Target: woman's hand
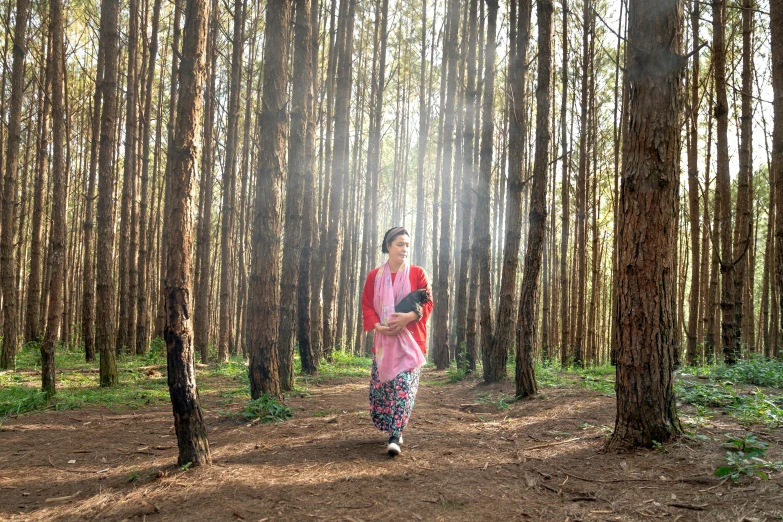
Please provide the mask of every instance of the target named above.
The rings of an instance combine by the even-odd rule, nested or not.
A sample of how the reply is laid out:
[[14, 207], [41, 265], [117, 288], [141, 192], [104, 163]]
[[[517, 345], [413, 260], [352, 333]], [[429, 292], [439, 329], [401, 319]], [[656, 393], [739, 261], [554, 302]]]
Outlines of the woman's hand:
[[384, 335], [391, 335], [389, 327], [381, 325], [381, 323], [375, 323], [375, 324], [374, 328], [377, 333]]
[[399, 334], [402, 330], [409, 322], [414, 321], [418, 318], [415, 312], [409, 312], [405, 313], [395, 313], [391, 314], [391, 318], [388, 322], [388, 328], [391, 335], [395, 335]]

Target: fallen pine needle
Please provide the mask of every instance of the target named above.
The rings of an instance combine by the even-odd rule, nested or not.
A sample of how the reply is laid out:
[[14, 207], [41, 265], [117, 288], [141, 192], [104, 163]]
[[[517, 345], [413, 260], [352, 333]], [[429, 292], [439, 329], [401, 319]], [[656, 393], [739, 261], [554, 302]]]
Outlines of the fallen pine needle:
[[72, 499], [78, 496], [81, 492], [82, 491], [77, 491], [77, 492], [71, 495], [59, 497], [54, 497], [45, 499], [45, 503], [47, 503], [63, 501]]

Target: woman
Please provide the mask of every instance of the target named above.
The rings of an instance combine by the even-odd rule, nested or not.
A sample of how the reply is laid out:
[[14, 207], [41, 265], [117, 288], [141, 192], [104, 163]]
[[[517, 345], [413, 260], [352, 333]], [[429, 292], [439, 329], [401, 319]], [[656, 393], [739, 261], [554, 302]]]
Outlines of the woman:
[[402, 433], [408, 422], [414, 403], [419, 383], [420, 367], [425, 363], [426, 343], [426, 323], [432, 308], [431, 299], [414, 312], [396, 313], [394, 307], [414, 290], [426, 289], [429, 296], [430, 291], [425, 272], [421, 267], [410, 265], [407, 261], [410, 239], [408, 232], [402, 227], [395, 227], [385, 233], [381, 248], [383, 253], [389, 255], [386, 263], [368, 274], [362, 297], [363, 321], [365, 331], [375, 330], [372, 372], [370, 387], [370, 410], [374, 425], [379, 429], [389, 434], [387, 449], [389, 455], [393, 457], [401, 454]]

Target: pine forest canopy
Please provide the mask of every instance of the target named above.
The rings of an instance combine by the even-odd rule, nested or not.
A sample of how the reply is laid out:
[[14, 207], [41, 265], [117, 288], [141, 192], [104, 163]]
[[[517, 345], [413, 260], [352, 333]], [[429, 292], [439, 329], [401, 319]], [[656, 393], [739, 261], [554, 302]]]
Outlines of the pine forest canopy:
[[[3, 171], [0, 232], [3, 346], [0, 366], [13, 369], [22, 342], [41, 342], [46, 391], [54, 393], [54, 346], [83, 346], [89, 362], [99, 355], [102, 386], [117, 385], [116, 354], [146, 354], [154, 337], [167, 343], [172, 404], [177, 415], [181, 462], [209, 463], [210, 457], [196, 392], [193, 362], [222, 362], [238, 352], [248, 357], [252, 397], [294, 389], [296, 356], [310, 375], [337, 350], [368, 354], [373, 342], [362, 329], [359, 296], [366, 274], [380, 263], [381, 234], [394, 225], [411, 231], [411, 261], [425, 268], [434, 292], [429, 357], [440, 370], [452, 363], [491, 382], [506, 378], [508, 358], [515, 356], [517, 396], [536, 394], [533, 362], [542, 358], [580, 366], [618, 364], [618, 429], [612, 444], [650, 445], [678, 431], [670, 383], [674, 366], [717, 358], [730, 363], [752, 354], [779, 356], [783, 291], [783, 181], [783, 43], [773, 21], [781, 21], [781, 1], [509, 0], [376, 0], [228, 2], [213, 0], [41, 3], [11, 0], [0, 6], [5, 28], [0, 104], [0, 164]], [[630, 395], [643, 388], [664, 404], [662, 418], [627, 415]], [[651, 353], [656, 375], [643, 383], [628, 364], [629, 356]]]

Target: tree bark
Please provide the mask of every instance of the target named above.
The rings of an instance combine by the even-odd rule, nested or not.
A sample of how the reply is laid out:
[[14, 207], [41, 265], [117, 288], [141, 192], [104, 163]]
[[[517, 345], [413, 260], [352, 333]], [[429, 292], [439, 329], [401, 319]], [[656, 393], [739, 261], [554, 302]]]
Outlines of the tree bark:
[[[194, 349], [199, 351], [201, 362], [206, 363], [209, 357], [210, 321], [209, 316], [211, 303], [209, 274], [213, 268], [211, 248], [213, 199], [214, 195], [214, 162], [213, 155], [215, 130], [214, 126], [216, 90], [217, 62], [218, 53], [215, 49], [219, 23], [218, 0], [212, 0], [207, 42], [207, 74], [209, 78], [204, 94], [204, 113], [203, 146], [201, 161], [200, 206], [197, 245], [197, 272], [194, 329]], [[227, 352], [218, 354], [218, 361], [227, 362]]]
[[149, 338], [149, 326], [148, 307], [149, 301], [146, 290], [149, 260], [151, 249], [151, 236], [146, 232], [151, 223], [148, 205], [150, 144], [151, 134], [150, 130], [151, 120], [153, 85], [158, 46], [158, 31], [160, 15], [161, 0], [154, 0], [152, 23], [148, 55], [145, 97], [143, 111], [141, 193], [139, 228], [138, 287], [136, 344], [135, 351], [138, 356], [147, 352]]
[[234, 267], [232, 259], [236, 196], [236, 167], [240, 97], [242, 78], [242, 67], [243, 31], [245, 16], [245, 2], [241, 0], [234, 1], [231, 71], [229, 89], [227, 133], [225, 157], [225, 166], [223, 176], [223, 203], [221, 219], [221, 251], [220, 310], [218, 341], [218, 359], [223, 362], [228, 360], [232, 336], [232, 315], [234, 276]]
[[[291, 105], [291, 119], [289, 149], [289, 169], [286, 185], [285, 243], [283, 250], [283, 267], [299, 267], [302, 246], [303, 204], [307, 163], [307, 127], [311, 117], [313, 64], [312, 59], [311, 0], [296, 0], [295, 5], [296, 12], [294, 41], [293, 86]], [[294, 388], [294, 346], [297, 324], [296, 317], [299, 274], [298, 270], [283, 270], [281, 275], [280, 314], [278, 348], [280, 380], [283, 392]]]
[[[306, 124], [305, 165], [303, 173], [304, 181], [304, 196], [302, 218], [302, 248], [300, 256], [297, 305], [298, 336], [298, 345], [303, 373], [310, 375], [317, 373], [316, 359], [311, 341], [311, 318], [310, 313], [311, 283], [312, 241], [315, 225], [315, 196], [314, 181], [315, 127], [315, 97], [317, 82], [317, 76], [314, 70], [317, 60], [318, 38], [318, 0], [311, 0], [310, 14], [311, 18], [308, 29], [311, 41], [310, 48], [312, 53], [310, 75], [311, 88], [307, 91], [307, 102], [309, 106], [308, 117]], [[365, 220], [365, 228], [368, 226]]]
[[[26, 341], [38, 341], [41, 336], [41, 326], [40, 322], [43, 248], [42, 243], [42, 223], [44, 219], [44, 202], [46, 182], [46, 167], [48, 159], [49, 137], [48, 117], [50, 109], [50, 98], [47, 94], [50, 82], [51, 43], [48, 43], [46, 57], [46, 63], [42, 66], [45, 70], [43, 84], [40, 88], [42, 92], [42, 98], [38, 140], [36, 155], [36, 172], [34, 193], [30, 255], [30, 271], [28, 285], [25, 337]], [[94, 334], [89, 336], [85, 334], [85, 349], [88, 355], [92, 351], [94, 360]], [[93, 138], [93, 148], [97, 155], [97, 144], [99, 140]], [[100, 120], [100, 110], [98, 106], [95, 119]], [[93, 126], [94, 131], [93, 136], [97, 137], [99, 130]], [[100, 82], [96, 82], [96, 92], [100, 91]], [[93, 329], [91, 323], [88, 328]], [[90, 288], [94, 287], [94, 281]]]
[[280, 211], [282, 184], [284, 176], [287, 134], [286, 96], [288, 63], [289, 29], [291, 17], [291, 4], [284, 0], [271, 0], [267, 6], [267, 12], [264, 54], [263, 107], [259, 120], [259, 155], [254, 218], [248, 315], [249, 319], [250, 381], [252, 398], [257, 399], [264, 393], [279, 397], [281, 393], [277, 349], [279, 318], [279, 298], [280, 246], [281, 218]]
[[66, 270], [66, 229], [67, 177], [64, 153], [66, 128], [63, 95], [64, 74], [63, 21], [63, 0], [50, 0], [51, 62], [51, 89], [53, 147], [52, 152], [52, 227], [49, 242], [49, 263], [50, 269], [48, 314], [45, 334], [41, 347], [41, 362], [42, 390], [49, 396], [54, 395], [56, 390], [55, 377], [55, 349], [58, 339], [63, 313], [64, 281]]
[[538, 33], [538, 79], [536, 93], [536, 143], [530, 204], [529, 227], [521, 287], [517, 337], [516, 368], [516, 397], [527, 397], [537, 394], [537, 385], [535, 377], [534, 350], [536, 319], [536, 308], [543, 243], [545, 238], [547, 210], [546, 208], [547, 176], [549, 169], [549, 148], [551, 136], [549, 128], [552, 48], [551, 50], [553, 0], [538, 0], [537, 7]]
[[[743, 0], [742, 19], [742, 81], [741, 104], [741, 134], [739, 152], [739, 173], [738, 177], [733, 251], [735, 259], [734, 294], [734, 308], [735, 348], [734, 359], [741, 356], [743, 340], [746, 345], [750, 331], [743, 331], [743, 301], [745, 297], [745, 280], [749, 270], [749, 261], [752, 256], [751, 250], [755, 250], [755, 242], [752, 237], [753, 223], [751, 212], [752, 193], [750, 187], [753, 174], [752, 145], [752, 86], [751, 82], [753, 66], [751, 55], [753, 31], [753, 0]], [[754, 312], [751, 307], [750, 316]]]
[[14, 31], [13, 60], [11, 75], [11, 90], [6, 159], [3, 188], [2, 223], [0, 238], [0, 279], [2, 283], [3, 305], [3, 342], [0, 357], [0, 369], [14, 369], [18, 347], [17, 291], [15, 280], [16, 265], [15, 261], [17, 247], [14, 241], [16, 229], [14, 222], [17, 210], [17, 178], [21, 137], [21, 126], [22, 106], [25, 83], [25, 59], [27, 51], [26, 35], [28, 12], [28, 0], [17, 0]]
[[185, 9], [185, 20], [178, 93], [175, 139], [170, 150], [170, 234], [167, 249], [166, 295], [166, 316], [165, 339], [167, 350], [168, 385], [174, 414], [174, 423], [178, 441], [178, 465], [211, 465], [211, 455], [196, 382], [190, 313], [192, 289], [191, 273], [193, 232], [192, 197], [198, 158], [197, 145], [202, 108], [202, 94], [206, 73], [205, 52], [209, 11], [206, 0], [188, 0]]
[[674, 324], [671, 307], [673, 255], [676, 237], [675, 218], [678, 153], [681, 76], [686, 61], [679, 53], [682, 44], [683, 18], [681, 0], [665, 0], [655, 3], [638, 0], [629, 0], [629, 125], [623, 148], [623, 165], [619, 225], [618, 297], [616, 322], [618, 341], [616, 365], [617, 414], [614, 434], [608, 446], [613, 449], [634, 446], [652, 447], [654, 441], [665, 443], [680, 431], [673, 389], [674, 348]]
[[329, 269], [325, 271], [323, 291], [323, 353], [329, 359], [335, 346], [335, 312], [337, 279], [340, 272], [338, 260], [342, 245], [342, 236], [340, 232], [340, 224], [342, 217], [343, 197], [343, 181], [349, 172], [349, 133], [350, 99], [352, 84], [352, 48], [355, 8], [356, 0], [345, 0], [347, 4], [347, 13], [345, 23], [345, 37], [343, 45], [338, 48], [339, 53], [337, 79], [337, 92], [335, 102], [335, 133], [331, 187], [331, 193], [329, 197], [329, 223], [326, 241], [323, 249], [326, 254], [324, 266]]
[[[126, 89], [126, 102], [125, 145], [123, 165], [124, 169], [122, 189], [119, 258], [119, 313], [116, 350], [118, 354], [125, 352], [131, 347], [131, 325], [133, 321], [131, 311], [131, 303], [135, 303], [131, 295], [131, 273], [136, 262], [136, 255], [132, 248], [133, 238], [132, 226], [137, 173], [136, 164], [137, 96], [137, 86], [138, 4], [138, 0], [130, 0], [129, 9], [128, 54], [128, 69]], [[135, 328], [132, 336], [135, 337]]]
[[698, 169], [698, 122], [699, 100], [699, 25], [700, 9], [698, 0], [692, 0], [691, 6], [692, 49], [693, 57], [692, 67], [690, 111], [690, 138], [688, 144], [688, 183], [691, 244], [691, 292], [689, 302], [687, 341], [686, 350], [686, 361], [688, 365], [694, 365], [697, 360], [698, 325], [700, 294], [700, 254], [699, 190]]
[[562, 211], [561, 238], [560, 267], [560, 311], [561, 331], [560, 354], [561, 365], [566, 367], [568, 356], [568, 341], [570, 334], [568, 311], [568, 295], [569, 283], [567, 267], [568, 247], [570, 219], [570, 192], [569, 157], [566, 121], [567, 117], [568, 75], [569, 66], [568, 57], [568, 17], [570, 12], [567, 0], [562, 0], [563, 36], [562, 46], [563, 50], [562, 71], [561, 106], [560, 112], [562, 155], [562, 174], [561, 189]]
[[715, 0], [712, 5], [713, 9], [713, 36], [712, 55], [716, 94], [716, 104], [714, 108], [717, 131], [717, 139], [716, 202], [719, 206], [718, 219], [719, 220], [721, 289], [720, 298], [721, 320], [721, 342], [724, 359], [727, 364], [732, 364], [739, 355], [735, 325], [735, 300], [734, 293], [736, 272], [731, 230], [732, 221], [731, 214], [731, 193], [729, 171], [728, 140], [728, 105], [726, 92], [725, 19], [726, 0]]
[[462, 162], [461, 226], [461, 241], [457, 281], [456, 315], [457, 319], [456, 329], [457, 335], [458, 365], [470, 372], [475, 372], [475, 354], [466, 346], [466, 336], [468, 308], [468, 275], [470, 264], [470, 235], [472, 222], [474, 178], [474, 119], [476, 100], [476, 53], [478, 0], [469, 0], [467, 47], [467, 82], [465, 96], [464, 126], [462, 150], [462, 156], [456, 160]]
[[[771, 161], [772, 169], [771, 176], [774, 180], [775, 185], [775, 252], [777, 283], [778, 311], [783, 309], [783, 34], [778, 30], [771, 30], [771, 44], [773, 108], [772, 154]], [[783, 26], [783, 2], [773, 0], [770, 4], [770, 28], [776, 28]], [[772, 332], [776, 349], [778, 345], [777, 338], [778, 333], [783, 326], [783, 320], [779, 326], [775, 320]], [[779, 314], [782, 318], [783, 314]]]
[[492, 284], [490, 210], [490, 191], [492, 168], [494, 121], [493, 113], [494, 109], [496, 45], [498, 2], [494, 0], [487, 0], [487, 29], [484, 83], [484, 95], [482, 105], [482, 124], [480, 158], [476, 213], [476, 228], [474, 234], [475, 259], [478, 265], [479, 282], [478, 299], [480, 304], [479, 319], [481, 339], [480, 343], [482, 355], [490, 349], [493, 336], [492, 307]]
[[459, 0], [449, 0], [448, 10], [449, 30], [446, 51], [448, 55], [448, 73], [444, 123], [444, 132], [440, 139], [444, 139], [441, 205], [441, 213], [437, 292], [435, 303], [435, 331], [433, 349], [433, 358], [437, 368], [442, 370], [449, 366], [450, 354], [448, 334], [450, 301], [449, 280], [451, 265], [451, 252], [452, 220], [451, 205], [452, 195], [452, 160], [454, 145], [454, 116], [457, 92], [457, 74], [459, 14]]
[[512, 60], [510, 76], [512, 104], [510, 118], [509, 141], [509, 172], [507, 196], [506, 229], [502, 274], [496, 325], [492, 344], [489, 348], [489, 353], [484, 355], [484, 380], [488, 383], [501, 381], [506, 375], [506, 365], [509, 347], [514, 341], [513, 333], [515, 329], [513, 313], [521, 234], [522, 208], [522, 194], [524, 187], [524, 174], [523, 155], [527, 118], [524, 101], [527, 83], [527, 53], [529, 45], [531, 10], [531, 2], [527, 0], [520, 0], [517, 24], [517, 35], [516, 52]]
[[100, 383], [102, 387], [115, 386], [118, 382], [115, 354], [114, 313], [114, 247], [113, 182], [115, 165], [116, 123], [118, 116], [117, 97], [119, 37], [118, 21], [119, 15], [119, 0], [104, 0], [101, 4], [101, 47], [105, 60], [103, 81], [100, 85], [103, 102], [101, 110], [100, 139], [98, 163], [98, 174], [97, 233], [98, 239], [96, 265], [104, 268], [97, 270], [96, 293], [96, 347], [100, 355]]

